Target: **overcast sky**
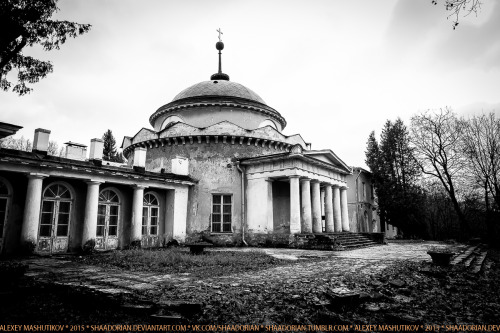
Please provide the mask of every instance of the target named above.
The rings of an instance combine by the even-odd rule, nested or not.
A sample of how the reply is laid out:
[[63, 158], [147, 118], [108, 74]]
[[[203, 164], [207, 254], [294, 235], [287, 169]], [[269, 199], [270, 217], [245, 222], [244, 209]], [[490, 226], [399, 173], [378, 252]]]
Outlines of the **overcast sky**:
[[157, 108], [171, 101], [176, 94], [195, 83], [206, 80], [217, 71], [216, 28], [222, 28], [224, 45], [222, 69], [232, 80], [251, 88], [287, 120], [286, 135], [299, 134], [316, 149], [331, 149], [350, 166], [364, 166], [366, 142], [372, 129], [379, 135], [385, 120], [400, 117], [408, 124], [411, 116], [419, 111], [449, 106], [462, 115], [494, 111], [500, 117], [500, 3], [493, 0], [484, 0], [480, 14], [463, 18], [455, 31], [442, 3], [435, 7], [430, 0], [367, 0], [363, 1], [303, 0], [192, 0], [188, 1], [142, 0], [60, 0], [57, 18], [92, 24], [91, 32], [65, 43], [59, 51], [30, 50], [25, 53], [53, 62], [54, 72], [33, 86], [32, 94], [20, 97], [11, 92], [0, 92], [1, 121], [24, 126], [18, 134], [32, 139], [34, 128], [51, 129], [51, 138], [61, 145], [68, 141], [90, 144], [90, 138], [99, 137], [108, 129], [112, 130], [119, 146], [124, 136], [134, 136], [142, 127], [151, 128], [148, 118]]

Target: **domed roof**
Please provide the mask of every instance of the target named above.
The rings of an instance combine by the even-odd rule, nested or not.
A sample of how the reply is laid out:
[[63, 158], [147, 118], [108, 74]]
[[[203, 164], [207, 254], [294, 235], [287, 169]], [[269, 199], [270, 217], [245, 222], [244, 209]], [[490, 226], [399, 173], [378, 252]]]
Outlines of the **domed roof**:
[[204, 81], [193, 85], [185, 89], [175, 96], [172, 102], [187, 98], [196, 97], [221, 96], [236, 97], [258, 102], [267, 105], [262, 98], [250, 89], [238, 83], [224, 80], [212, 80], [210, 81]]

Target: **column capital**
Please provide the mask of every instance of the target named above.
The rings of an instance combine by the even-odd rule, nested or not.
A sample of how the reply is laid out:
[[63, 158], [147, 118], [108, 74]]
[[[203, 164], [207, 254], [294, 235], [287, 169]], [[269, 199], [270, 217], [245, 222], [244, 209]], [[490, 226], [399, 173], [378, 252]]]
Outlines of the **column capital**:
[[103, 181], [90, 179], [85, 181], [88, 185], [99, 185], [105, 182]]
[[289, 175], [288, 178], [300, 178], [300, 175]]
[[30, 173], [26, 175], [28, 178], [39, 179], [43, 179], [49, 177], [49, 175], [48, 174], [38, 173]]
[[144, 185], [139, 185], [141, 184], [137, 185], [135, 184], [130, 186], [133, 187], [135, 189], [144, 189], [148, 188], [148, 187]]
[[321, 183], [321, 181], [317, 179], [311, 179], [311, 183]]
[[311, 178], [305, 177], [299, 179], [301, 180], [299, 181], [304, 182], [310, 182], [311, 180]]

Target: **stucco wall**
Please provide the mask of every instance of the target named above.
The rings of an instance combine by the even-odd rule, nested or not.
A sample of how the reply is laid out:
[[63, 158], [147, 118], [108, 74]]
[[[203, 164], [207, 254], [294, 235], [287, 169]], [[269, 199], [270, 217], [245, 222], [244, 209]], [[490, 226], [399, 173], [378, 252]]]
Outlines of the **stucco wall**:
[[[373, 210], [373, 206], [371, 204], [361, 203], [357, 205], [356, 203], [350, 203], [348, 206], [349, 215], [350, 231], [353, 232], [381, 232], [380, 227], [380, 221], [377, 212]], [[364, 214], [366, 211], [368, 218], [368, 223], [365, 223]], [[373, 220], [375, 220], [375, 228], [374, 225]]]
[[146, 157], [146, 170], [159, 171], [164, 168], [166, 172], [171, 172], [171, 160], [177, 156], [189, 158], [189, 175], [200, 182], [189, 190], [187, 233], [211, 232], [212, 194], [232, 194], [232, 233], [241, 233], [241, 175], [234, 164], [235, 158], [251, 157], [264, 154], [275, 154], [277, 150], [261, 147], [218, 142], [202, 143], [195, 143], [187, 145], [174, 145], [148, 149]]
[[256, 129], [264, 120], [269, 119], [273, 120], [278, 130], [282, 130], [280, 123], [271, 116], [257, 111], [247, 110], [235, 107], [213, 106], [208, 106], [206, 107], [192, 107], [161, 115], [154, 123], [154, 128], [156, 131], [160, 131], [163, 121], [170, 116], [174, 115], [179, 117], [187, 124], [197, 127], [205, 127], [224, 121], [228, 121], [248, 130]]

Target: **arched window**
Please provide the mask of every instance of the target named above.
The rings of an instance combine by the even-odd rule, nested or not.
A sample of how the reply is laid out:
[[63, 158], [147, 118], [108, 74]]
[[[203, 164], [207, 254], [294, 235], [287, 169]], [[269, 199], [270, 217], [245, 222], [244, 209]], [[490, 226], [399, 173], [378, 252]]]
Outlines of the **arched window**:
[[120, 200], [118, 194], [111, 189], [105, 189], [100, 192], [99, 198], [97, 226], [96, 235], [98, 239], [97, 244], [97, 248], [116, 248], [117, 244], [118, 229], [118, 225], [120, 209]]
[[183, 119], [177, 116], [168, 116], [163, 122], [160, 129], [161, 130], [165, 129], [165, 128], [171, 124], [178, 122], [180, 122], [184, 123]]
[[[11, 195], [9, 188], [4, 180], [0, 178], [0, 239], [4, 238], [6, 224], [7, 222], [7, 217], [9, 201], [10, 193]], [[0, 242], [0, 250], [2, 246]]]
[[144, 195], [143, 206], [142, 234], [143, 236], [158, 235], [159, 208], [159, 202], [157, 197], [152, 193], [147, 193]]
[[39, 236], [52, 238], [57, 237], [68, 237], [72, 204], [72, 196], [70, 190], [65, 185], [58, 183], [47, 186], [43, 193], [43, 197], [41, 215], [41, 220], [39, 228]]

